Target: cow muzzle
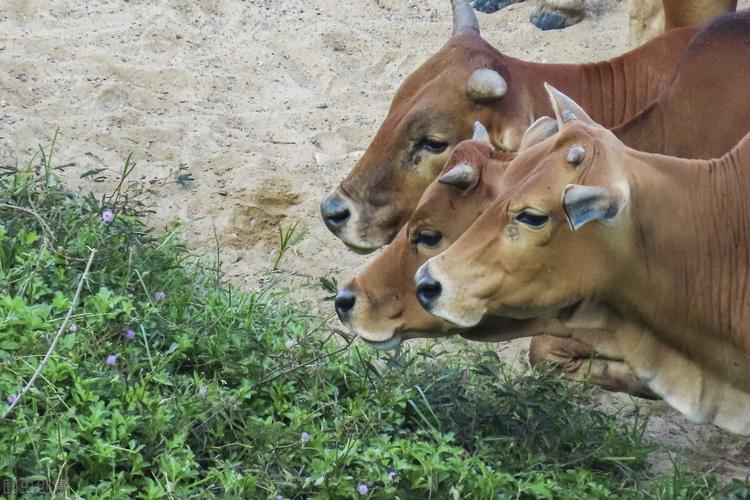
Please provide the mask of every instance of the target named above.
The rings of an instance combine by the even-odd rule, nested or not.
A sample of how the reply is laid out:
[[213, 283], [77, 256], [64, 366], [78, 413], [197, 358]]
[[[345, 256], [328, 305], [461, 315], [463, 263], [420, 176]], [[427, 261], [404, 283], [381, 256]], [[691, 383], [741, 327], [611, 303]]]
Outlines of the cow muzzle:
[[424, 309], [433, 315], [461, 329], [475, 327], [481, 320], [485, 311], [482, 304], [464, 290], [464, 284], [453, 282], [443, 276], [438, 265], [433, 268], [430, 264], [433, 258], [419, 268], [415, 276], [415, 289], [416, 297]]
[[323, 201], [320, 206], [321, 215], [327, 228], [335, 235], [339, 236], [343, 228], [351, 217], [351, 212], [343, 198], [334, 192]]

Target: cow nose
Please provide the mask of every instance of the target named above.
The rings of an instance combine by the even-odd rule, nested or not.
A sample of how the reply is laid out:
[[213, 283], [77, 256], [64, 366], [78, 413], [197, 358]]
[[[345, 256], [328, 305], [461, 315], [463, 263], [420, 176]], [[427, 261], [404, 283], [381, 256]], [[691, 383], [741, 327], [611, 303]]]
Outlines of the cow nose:
[[349, 210], [344, 204], [342, 200], [335, 196], [330, 196], [321, 203], [320, 209], [322, 218], [327, 226], [335, 235], [350, 217], [351, 214]]
[[348, 313], [353, 309], [356, 301], [355, 295], [348, 289], [344, 288], [337, 293], [334, 302], [336, 312], [340, 320], [343, 322]]
[[422, 269], [419, 274], [416, 285], [416, 296], [420, 303], [425, 309], [429, 310], [436, 299], [440, 296], [442, 289], [440, 282], [433, 278], [427, 269]]

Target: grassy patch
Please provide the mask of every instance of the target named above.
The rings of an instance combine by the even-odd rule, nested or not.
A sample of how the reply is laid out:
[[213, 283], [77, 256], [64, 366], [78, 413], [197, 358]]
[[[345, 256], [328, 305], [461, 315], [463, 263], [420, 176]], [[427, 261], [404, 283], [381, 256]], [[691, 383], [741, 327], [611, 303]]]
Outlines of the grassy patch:
[[[51, 174], [50, 155], [44, 155], [40, 166], [0, 171], [0, 395], [11, 402], [36, 369], [66, 317], [92, 247], [98, 249], [76, 309], [35, 385], [0, 424], [0, 485], [33, 486], [30, 496], [54, 488], [59, 496], [165, 498], [213, 497], [278, 498], [692, 498], [729, 496], [744, 486], [721, 487], [711, 475], [692, 475], [678, 469], [672, 477], [656, 481], [645, 476], [642, 466], [650, 450], [643, 442], [644, 423], [629, 426], [586, 405], [586, 388], [568, 384], [545, 372], [522, 376], [512, 375], [491, 350], [470, 350], [445, 356], [423, 348], [394, 357], [359, 347], [278, 289], [238, 290], [222, 283], [220, 269], [193, 259], [174, 233], [157, 235], [144, 225], [139, 200], [120, 189], [104, 199], [64, 191]], [[281, 232], [282, 244], [291, 245], [293, 231]]]

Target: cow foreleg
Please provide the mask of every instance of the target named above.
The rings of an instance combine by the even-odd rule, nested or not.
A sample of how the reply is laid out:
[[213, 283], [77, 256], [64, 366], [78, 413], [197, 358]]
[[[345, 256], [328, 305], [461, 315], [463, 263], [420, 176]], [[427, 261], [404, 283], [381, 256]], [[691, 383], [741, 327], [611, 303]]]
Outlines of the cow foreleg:
[[537, 9], [531, 16], [531, 22], [541, 30], [545, 30], [562, 29], [578, 23], [583, 19], [584, 13], [584, 0], [540, 0], [540, 5]]
[[588, 380], [593, 384], [613, 392], [623, 392], [635, 396], [652, 399], [659, 399], [650, 389], [639, 380], [625, 362], [619, 359], [609, 359], [603, 356], [593, 347], [573, 338], [564, 338], [547, 335], [543, 335], [532, 338], [529, 350], [529, 361], [532, 367], [542, 362], [550, 362], [564, 377], [574, 380]]
[[474, 9], [481, 12], [489, 14], [496, 12], [510, 5], [520, 2], [524, 0], [474, 0], [473, 5]]

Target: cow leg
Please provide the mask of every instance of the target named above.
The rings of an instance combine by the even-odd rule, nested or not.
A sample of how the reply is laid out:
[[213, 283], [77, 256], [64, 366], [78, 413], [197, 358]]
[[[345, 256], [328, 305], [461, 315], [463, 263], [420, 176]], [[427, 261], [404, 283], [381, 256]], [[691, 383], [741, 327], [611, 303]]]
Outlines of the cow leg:
[[474, 0], [473, 5], [474, 9], [481, 12], [489, 14], [496, 12], [510, 5], [520, 2], [524, 0]]
[[541, 30], [546, 30], [561, 29], [578, 23], [583, 19], [584, 9], [584, 4], [583, 0], [541, 0], [539, 8], [531, 15], [531, 22]]
[[580, 380], [587, 379], [593, 384], [613, 392], [623, 392], [636, 396], [651, 399], [659, 399], [652, 391], [638, 379], [629, 367], [621, 360], [598, 357], [599, 353], [591, 346], [573, 338], [564, 338], [547, 335], [541, 335], [532, 338], [529, 350], [529, 361], [532, 367], [542, 362], [550, 362], [564, 377], [574, 380]]

